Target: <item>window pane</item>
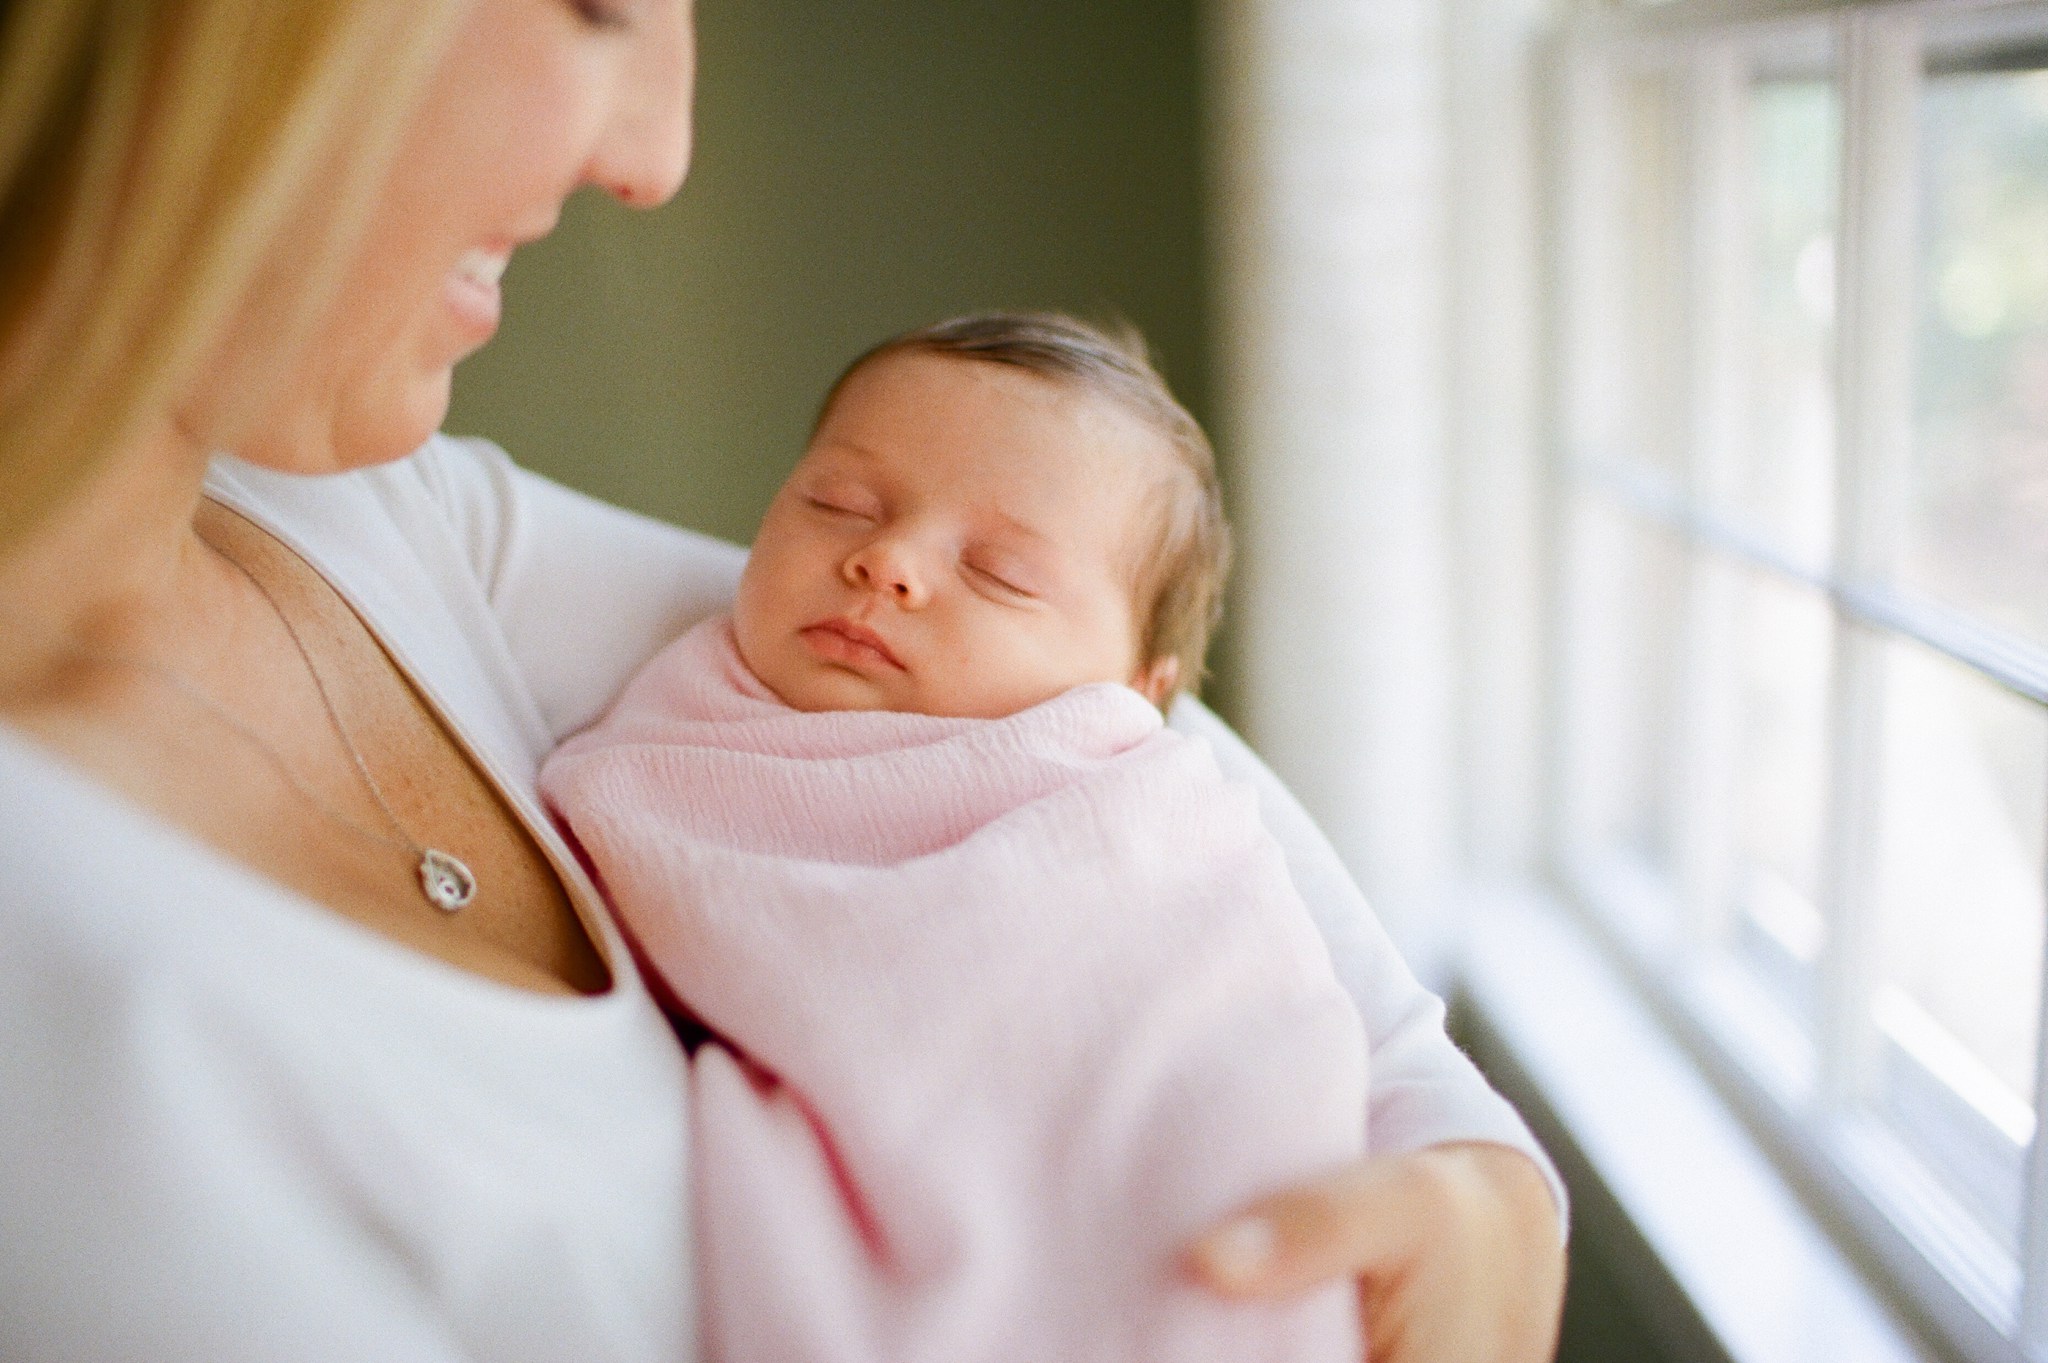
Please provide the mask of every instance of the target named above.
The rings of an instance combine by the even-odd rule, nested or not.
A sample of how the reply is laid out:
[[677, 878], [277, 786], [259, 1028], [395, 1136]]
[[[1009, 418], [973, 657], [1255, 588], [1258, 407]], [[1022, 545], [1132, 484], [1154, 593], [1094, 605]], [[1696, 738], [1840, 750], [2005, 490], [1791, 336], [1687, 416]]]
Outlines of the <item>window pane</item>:
[[1941, 75], [1928, 80], [1922, 113], [1923, 204], [1921, 325], [1916, 446], [1901, 572], [1906, 584], [2048, 644], [2048, 402], [2048, 72]]
[[1882, 793], [1877, 866], [1878, 971], [1872, 1006], [1879, 1044], [1879, 1106], [1891, 1125], [1925, 1156], [1928, 1167], [2012, 1253], [2019, 1249], [2023, 1155], [2033, 1134], [2032, 1103], [2043, 931], [2044, 820], [2048, 820], [2048, 713], [1914, 644], [1886, 645]]
[[1811, 1018], [1812, 968], [1822, 946], [1821, 855], [1827, 774], [1826, 738], [1834, 622], [1825, 600], [1813, 590], [1759, 572], [1746, 575], [1737, 609], [1740, 653], [1738, 684], [1739, 731], [1733, 814], [1735, 858], [1733, 919], [1738, 950], [1796, 1013]]
[[1684, 582], [1682, 550], [1669, 532], [1592, 496], [1582, 500], [1573, 528], [1568, 674], [1571, 678], [1569, 824], [1575, 842], [1601, 851], [1626, 850], [1664, 869], [1670, 865], [1668, 829], [1672, 743], [1669, 729]]
[[1888, 645], [1877, 894], [1881, 928], [1880, 1023], [1896, 1034], [1898, 1022], [1918, 1036], [1949, 1038], [1954, 1052], [1940, 1061], [1954, 1083], [1995, 1123], [2024, 1125], [2031, 1106], [2043, 940], [2044, 824], [2048, 824], [2048, 716], [2038, 707], [1913, 644]]
[[1796, 559], [1818, 570], [1827, 563], [1833, 523], [1835, 241], [1839, 187], [1839, 102], [1834, 84], [1820, 81], [1772, 81], [1759, 84], [1752, 93], [1750, 119], [1755, 255], [1754, 332], [1750, 453], [1739, 484], [1740, 509], [1758, 522]]

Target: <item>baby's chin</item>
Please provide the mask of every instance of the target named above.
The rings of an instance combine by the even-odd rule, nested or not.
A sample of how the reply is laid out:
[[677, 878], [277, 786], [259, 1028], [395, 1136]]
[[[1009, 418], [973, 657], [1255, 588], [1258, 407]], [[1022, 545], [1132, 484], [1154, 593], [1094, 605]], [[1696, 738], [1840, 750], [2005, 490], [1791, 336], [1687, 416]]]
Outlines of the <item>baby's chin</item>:
[[914, 684], [888, 686], [853, 671], [815, 663], [784, 669], [770, 669], [772, 676], [755, 669], [756, 678], [777, 698], [795, 710], [811, 713], [844, 712], [885, 712], [918, 714], [932, 717], [995, 719], [1011, 716], [1050, 697], [1020, 699], [1012, 695], [980, 695], [964, 688], [935, 695]]
[[847, 711], [882, 711], [919, 712], [908, 700], [884, 694], [866, 679], [849, 672], [808, 675], [763, 682], [783, 703], [797, 710], [812, 713]]
[[771, 684], [770, 688], [791, 707], [806, 712], [856, 711], [910, 713], [936, 718], [995, 720], [1012, 717], [1063, 694], [1067, 687], [1044, 694], [984, 693], [968, 688], [934, 688], [923, 686], [884, 688], [854, 674], [843, 673], [836, 676], [807, 677], [789, 688], [789, 694]]
[[749, 653], [741, 639], [740, 658], [758, 682], [784, 704], [798, 711], [814, 713], [841, 711], [903, 711], [916, 709], [908, 697], [899, 697], [876, 682], [851, 671], [804, 658], [784, 659], [770, 656], [757, 662]]

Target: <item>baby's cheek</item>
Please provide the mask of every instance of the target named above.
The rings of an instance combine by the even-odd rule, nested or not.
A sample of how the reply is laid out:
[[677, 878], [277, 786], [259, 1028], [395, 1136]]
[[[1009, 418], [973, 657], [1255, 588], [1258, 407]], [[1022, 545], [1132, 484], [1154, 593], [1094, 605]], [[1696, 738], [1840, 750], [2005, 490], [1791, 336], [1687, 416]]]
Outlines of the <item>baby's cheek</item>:
[[980, 646], [958, 657], [949, 671], [954, 713], [990, 717], [1006, 717], [1051, 699], [1074, 684], [1066, 679], [1065, 659], [1031, 630], [1018, 626], [1002, 631], [998, 637], [982, 639]]
[[777, 647], [776, 632], [772, 626], [773, 615], [772, 602], [763, 601], [758, 585], [752, 591], [744, 577], [732, 611], [734, 637], [741, 659], [758, 680], [786, 699], [785, 690], [790, 683], [788, 674], [790, 661], [785, 655], [786, 649]]

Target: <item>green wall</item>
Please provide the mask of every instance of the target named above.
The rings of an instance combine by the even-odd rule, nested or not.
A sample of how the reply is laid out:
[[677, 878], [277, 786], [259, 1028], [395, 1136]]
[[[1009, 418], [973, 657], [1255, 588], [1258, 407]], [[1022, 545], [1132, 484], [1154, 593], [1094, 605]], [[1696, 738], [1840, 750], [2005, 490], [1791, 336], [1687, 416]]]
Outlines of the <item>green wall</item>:
[[1170, 380], [1199, 417], [1208, 417], [1196, 0], [702, 0], [697, 155], [679, 199], [653, 214], [631, 212], [588, 191], [572, 202], [556, 235], [521, 252], [506, 281], [507, 321], [498, 339], [459, 369], [449, 430], [493, 436], [527, 465], [612, 500], [742, 541], [800, 448], [819, 394], [845, 361], [883, 335], [960, 311], [993, 306], [1047, 306], [1127, 316], [1150, 335]]

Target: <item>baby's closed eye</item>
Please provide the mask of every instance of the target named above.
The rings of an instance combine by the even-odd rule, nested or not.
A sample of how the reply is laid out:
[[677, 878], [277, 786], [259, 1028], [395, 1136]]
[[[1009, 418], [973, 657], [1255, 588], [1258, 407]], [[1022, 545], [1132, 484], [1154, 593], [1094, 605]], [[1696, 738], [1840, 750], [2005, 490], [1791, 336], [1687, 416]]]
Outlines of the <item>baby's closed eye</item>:
[[834, 479], [820, 479], [799, 488], [799, 496], [805, 506], [827, 516], [873, 521], [881, 515], [881, 506], [875, 494], [864, 487]]
[[969, 561], [965, 565], [968, 575], [978, 584], [1001, 596], [1019, 601], [1037, 600], [1037, 593], [1027, 584], [1028, 578], [1020, 569], [1006, 564]]

